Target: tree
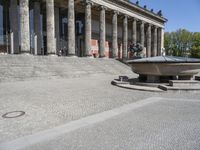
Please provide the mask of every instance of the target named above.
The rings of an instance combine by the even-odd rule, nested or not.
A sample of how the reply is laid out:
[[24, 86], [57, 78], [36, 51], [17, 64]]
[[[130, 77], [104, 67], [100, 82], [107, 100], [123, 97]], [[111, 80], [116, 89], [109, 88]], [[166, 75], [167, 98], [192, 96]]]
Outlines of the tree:
[[200, 33], [197, 33], [197, 32], [193, 34], [193, 41], [190, 53], [191, 53], [191, 57], [198, 58], [200, 58]]
[[166, 32], [164, 36], [164, 40], [165, 38], [164, 42], [166, 53], [167, 55], [171, 54], [171, 42], [170, 33], [168, 32]]
[[180, 56], [189, 56], [189, 55], [193, 57], [200, 57], [199, 53], [200, 41], [200, 33], [194, 33], [187, 31], [189, 30], [184, 29], [180, 29], [175, 32], [166, 32], [165, 35], [165, 45], [166, 53], [167, 55]]

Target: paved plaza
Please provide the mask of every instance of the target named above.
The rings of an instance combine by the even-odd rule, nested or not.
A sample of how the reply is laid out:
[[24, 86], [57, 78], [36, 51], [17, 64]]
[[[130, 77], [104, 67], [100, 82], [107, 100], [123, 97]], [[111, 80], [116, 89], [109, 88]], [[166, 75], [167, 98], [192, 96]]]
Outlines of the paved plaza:
[[[55, 76], [52, 78], [29, 78], [26, 80], [6, 81], [0, 83], [0, 115], [13, 111], [24, 111], [26, 115], [16, 118], [12, 118], [8, 119], [0, 117], [0, 150], [13, 150], [17, 149], [28, 150], [77, 150], [75, 149], [84, 150], [108, 150], [115, 149], [119, 150], [124, 149], [150, 149], [154, 150], [161, 149], [177, 149], [181, 150], [196, 149], [200, 149], [200, 93], [196, 92], [147, 92], [124, 89], [111, 85], [111, 81], [118, 76], [120, 72], [111, 72], [103, 71], [99, 68], [101, 72], [87, 75], [78, 76], [71, 78], [67, 75], [62, 78]], [[130, 68], [120, 63], [111, 60], [101, 59], [105, 64], [113, 63], [113, 66], [118, 67], [123, 72], [129, 73]], [[128, 76], [137, 77], [134, 73]]]
[[[0, 150], [200, 150], [200, 81], [191, 81], [193, 73], [199, 65], [191, 61], [193, 68], [189, 66], [188, 58], [180, 60], [181, 65], [177, 68], [172, 67], [176, 61], [169, 65], [164, 64], [160, 65], [151, 64], [144, 67], [144, 63], [150, 63], [148, 59], [164, 58], [162, 62], [166, 62], [165, 54], [179, 54], [177, 49], [181, 49], [180, 55], [195, 55], [198, 47], [196, 32], [192, 33], [185, 29], [177, 30], [177, 37], [172, 40], [177, 42], [178, 36], [189, 37], [193, 34], [195, 38], [189, 38], [181, 44], [172, 42], [167, 46], [165, 40], [165, 25], [168, 20], [161, 8], [152, 8], [140, 1], [126, 0], [0, 0]], [[138, 67], [131, 68], [128, 60], [141, 58], [147, 57]], [[167, 33], [167, 41], [171, 40], [171, 33]], [[200, 70], [199, 77], [194, 80], [200, 79]], [[142, 71], [135, 71], [135, 68]], [[175, 81], [176, 79], [185, 81]], [[167, 81], [170, 85], [166, 85]]]

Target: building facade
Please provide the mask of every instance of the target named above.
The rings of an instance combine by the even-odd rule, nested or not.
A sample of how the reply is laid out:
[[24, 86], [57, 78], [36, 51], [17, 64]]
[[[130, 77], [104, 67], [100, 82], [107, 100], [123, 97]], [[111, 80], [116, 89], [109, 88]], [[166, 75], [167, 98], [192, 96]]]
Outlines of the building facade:
[[36, 55], [61, 54], [67, 56], [76, 56], [83, 57], [87, 56], [121, 58], [128, 58], [129, 56], [128, 49], [129, 45], [139, 43], [145, 47], [147, 57], [161, 55], [161, 51], [164, 46], [164, 25], [167, 20], [159, 13], [147, 10], [146, 6], [140, 7], [138, 3], [134, 4], [126, 0], [0, 0], [0, 52], [12, 54], [30, 53]]

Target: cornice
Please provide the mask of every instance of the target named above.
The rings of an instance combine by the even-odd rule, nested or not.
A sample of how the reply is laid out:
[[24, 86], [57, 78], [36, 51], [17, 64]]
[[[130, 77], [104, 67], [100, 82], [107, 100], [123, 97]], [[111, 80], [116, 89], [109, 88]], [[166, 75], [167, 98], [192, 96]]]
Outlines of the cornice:
[[155, 13], [150, 10], [144, 8], [140, 6], [129, 1], [123, 0], [103, 0], [106, 1], [114, 2], [120, 5], [121, 4], [123, 4], [128, 7], [133, 8], [133, 9], [143, 13], [147, 15], [151, 16], [164, 22], [165, 22], [169, 21], [167, 19], [163, 17], [158, 15], [158, 14]]

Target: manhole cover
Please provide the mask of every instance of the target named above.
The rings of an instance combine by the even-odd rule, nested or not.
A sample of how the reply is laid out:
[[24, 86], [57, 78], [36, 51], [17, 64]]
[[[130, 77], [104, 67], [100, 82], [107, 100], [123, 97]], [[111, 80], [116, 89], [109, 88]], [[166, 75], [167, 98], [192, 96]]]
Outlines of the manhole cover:
[[20, 117], [26, 114], [25, 113], [24, 111], [11, 111], [13, 112], [8, 112], [2, 115], [3, 118], [15, 118]]

